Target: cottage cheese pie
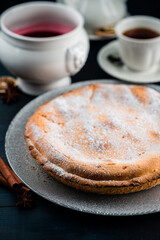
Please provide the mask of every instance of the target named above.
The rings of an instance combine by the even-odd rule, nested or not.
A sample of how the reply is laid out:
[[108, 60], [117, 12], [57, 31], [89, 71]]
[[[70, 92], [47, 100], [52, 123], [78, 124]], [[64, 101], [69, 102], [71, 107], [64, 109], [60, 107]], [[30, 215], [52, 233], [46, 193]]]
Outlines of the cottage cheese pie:
[[57, 180], [63, 183], [80, 190], [102, 194], [121, 194], [128, 193], [150, 188], [160, 183], [160, 94], [154, 90], [143, 86], [126, 85], [92, 84], [63, 94], [54, 98], [42, 105], [38, 107], [34, 114], [28, 120], [25, 131], [25, 138], [31, 154], [46, 171]]

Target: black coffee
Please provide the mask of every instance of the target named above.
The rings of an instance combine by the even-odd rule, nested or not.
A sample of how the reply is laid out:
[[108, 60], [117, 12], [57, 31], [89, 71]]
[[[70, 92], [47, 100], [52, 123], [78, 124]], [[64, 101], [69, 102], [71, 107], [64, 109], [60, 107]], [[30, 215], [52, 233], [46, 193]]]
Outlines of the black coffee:
[[160, 36], [160, 34], [154, 30], [148, 28], [144, 28], [140, 27], [142, 28], [136, 28], [130, 29], [124, 32], [123, 31], [123, 35], [124, 35], [131, 38], [138, 39], [150, 39], [155, 38]]

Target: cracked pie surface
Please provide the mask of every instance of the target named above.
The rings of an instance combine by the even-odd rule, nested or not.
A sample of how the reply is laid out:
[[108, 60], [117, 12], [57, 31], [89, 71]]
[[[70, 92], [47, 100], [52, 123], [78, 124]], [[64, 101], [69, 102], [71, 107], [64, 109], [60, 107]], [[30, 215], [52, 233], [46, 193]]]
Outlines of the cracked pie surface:
[[160, 183], [160, 94], [153, 89], [142, 86], [131, 85], [97, 84], [91, 84], [71, 91], [54, 98], [40, 106], [28, 120], [25, 130], [25, 137], [27, 145], [33, 158], [52, 176], [59, 181], [67, 185], [84, 191], [102, 194], [122, 194], [139, 191], [153, 187]]

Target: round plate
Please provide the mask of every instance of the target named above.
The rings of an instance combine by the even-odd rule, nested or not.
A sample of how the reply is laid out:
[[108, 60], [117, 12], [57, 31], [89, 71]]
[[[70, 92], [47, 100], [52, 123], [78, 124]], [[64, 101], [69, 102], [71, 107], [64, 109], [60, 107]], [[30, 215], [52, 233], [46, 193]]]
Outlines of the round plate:
[[[53, 97], [57, 96], [72, 89], [78, 88], [93, 83], [116, 84], [120, 82], [113, 80], [98, 80], [94, 81], [80, 82], [61, 89], [53, 90], [42, 95], [33, 100], [20, 110], [11, 123], [7, 132], [5, 145], [7, 158], [13, 170], [24, 183], [35, 192], [46, 199], [65, 207], [84, 212], [103, 215], [113, 215], [117, 216], [146, 214], [160, 211], [160, 185], [149, 190], [139, 192], [126, 195], [113, 195], [115, 196], [99, 195], [82, 192], [67, 186], [57, 181], [47, 174], [43, 168], [34, 160], [30, 154], [25, 142], [24, 135], [25, 126], [28, 118], [33, 114], [37, 107]], [[160, 91], [160, 87], [153, 85], [147, 85], [159, 91]]]
[[159, 82], [160, 80], [160, 65], [157, 65], [151, 69], [147, 71], [143, 72], [139, 72], [133, 71], [130, 69], [125, 65], [121, 66], [117, 66], [112, 63], [108, 60], [108, 56], [113, 54], [119, 55], [118, 42], [117, 40], [116, 40], [106, 45], [99, 51], [97, 59], [98, 63], [103, 70], [113, 76], [121, 80], [138, 83], [152, 83]]

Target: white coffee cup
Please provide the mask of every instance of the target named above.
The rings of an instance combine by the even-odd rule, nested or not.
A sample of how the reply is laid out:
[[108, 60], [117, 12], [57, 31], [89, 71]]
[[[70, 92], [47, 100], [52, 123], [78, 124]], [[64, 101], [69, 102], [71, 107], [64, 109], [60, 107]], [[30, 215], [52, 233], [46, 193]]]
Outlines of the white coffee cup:
[[130, 30], [136, 28], [147, 28], [156, 31], [159, 35], [160, 33], [160, 20], [156, 18], [148, 16], [131, 16], [133, 17], [128, 17], [122, 20], [117, 24], [115, 28], [116, 34], [118, 38], [119, 44], [119, 50], [121, 57], [123, 61], [126, 65], [127, 66], [133, 70], [139, 71], [143, 71], [150, 70], [150, 69], [158, 64], [160, 60], [160, 36], [148, 39], [137, 39], [126, 36], [123, 33], [128, 30]]

